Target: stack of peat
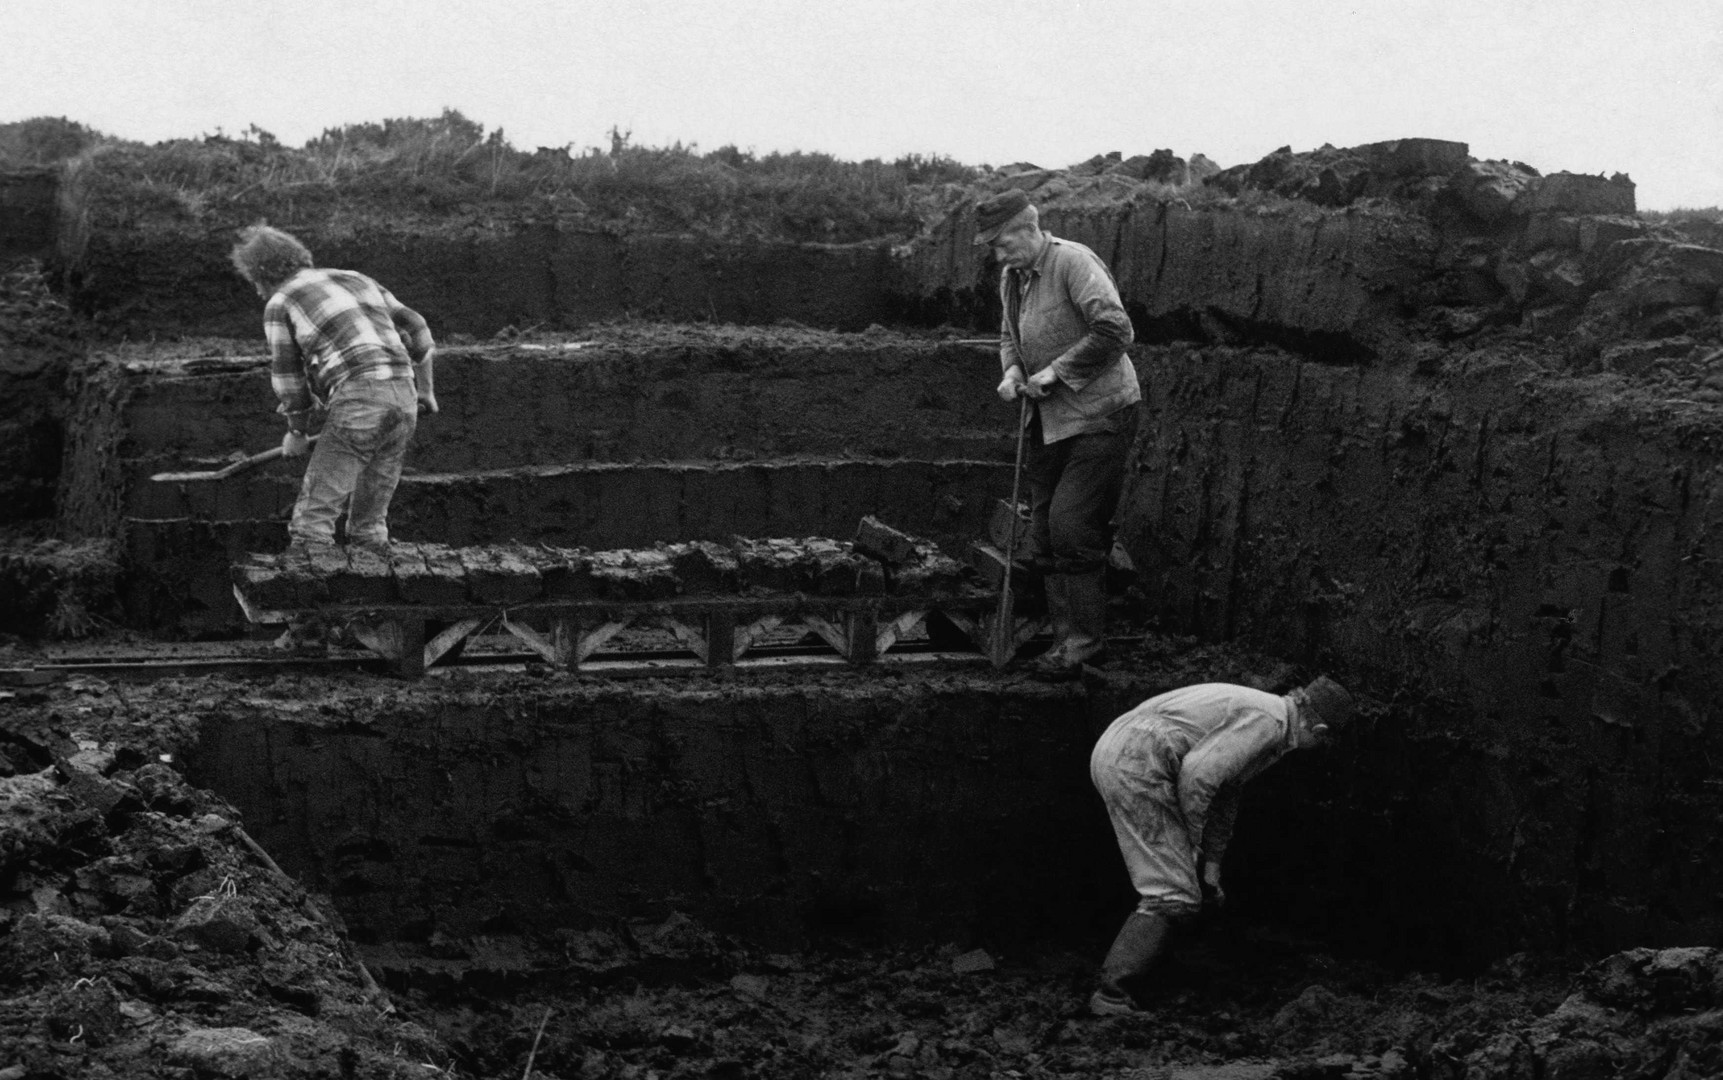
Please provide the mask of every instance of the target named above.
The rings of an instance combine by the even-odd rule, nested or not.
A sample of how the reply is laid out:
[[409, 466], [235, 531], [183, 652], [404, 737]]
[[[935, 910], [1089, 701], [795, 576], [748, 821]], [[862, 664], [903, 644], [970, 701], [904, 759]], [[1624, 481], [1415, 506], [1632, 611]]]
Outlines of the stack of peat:
[[732, 538], [728, 544], [700, 541], [659, 544], [652, 548], [597, 551], [518, 544], [457, 548], [436, 544], [392, 543], [387, 556], [363, 548], [328, 545], [277, 555], [252, 554], [233, 566], [233, 582], [248, 611], [279, 612], [336, 609], [418, 607], [444, 609], [710, 603], [734, 603], [788, 597], [927, 600], [949, 599], [978, 592], [968, 571], [931, 542], [906, 535], [870, 517], [863, 519], [855, 540]]

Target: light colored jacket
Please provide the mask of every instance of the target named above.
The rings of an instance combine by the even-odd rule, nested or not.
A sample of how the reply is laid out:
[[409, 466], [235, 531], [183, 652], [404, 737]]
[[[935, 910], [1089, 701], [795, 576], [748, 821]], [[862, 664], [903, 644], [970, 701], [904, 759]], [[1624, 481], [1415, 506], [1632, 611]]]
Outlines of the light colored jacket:
[[1167, 773], [1176, 773], [1178, 799], [1189, 839], [1201, 849], [1205, 859], [1219, 863], [1231, 839], [1243, 785], [1298, 745], [1298, 705], [1294, 699], [1223, 682], [1187, 686], [1151, 698], [1114, 723], [1146, 726], [1153, 730]]
[[1004, 314], [1001, 331], [1001, 362], [1003, 375], [1020, 364], [1027, 378], [1051, 364], [1059, 380], [1048, 396], [1034, 402], [1041, 420], [1043, 441], [1050, 444], [1075, 435], [1113, 429], [1113, 413], [1142, 399], [1135, 368], [1126, 351], [1135, 336], [1108, 267], [1089, 247], [1046, 234], [1046, 243], [1034, 264], [1024, 270], [1005, 269], [1000, 278], [1000, 293]]

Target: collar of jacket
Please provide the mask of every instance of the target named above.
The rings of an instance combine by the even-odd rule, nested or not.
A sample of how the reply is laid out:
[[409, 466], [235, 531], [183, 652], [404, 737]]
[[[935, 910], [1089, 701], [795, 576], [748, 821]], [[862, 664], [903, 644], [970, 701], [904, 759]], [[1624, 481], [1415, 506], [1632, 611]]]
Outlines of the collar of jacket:
[[1042, 234], [1044, 242], [1034, 261], [1026, 268], [1009, 270], [1014, 280], [1020, 282], [1024, 278], [1040, 274], [1054, 244], [1058, 242], [1057, 238], [1043, 230]]

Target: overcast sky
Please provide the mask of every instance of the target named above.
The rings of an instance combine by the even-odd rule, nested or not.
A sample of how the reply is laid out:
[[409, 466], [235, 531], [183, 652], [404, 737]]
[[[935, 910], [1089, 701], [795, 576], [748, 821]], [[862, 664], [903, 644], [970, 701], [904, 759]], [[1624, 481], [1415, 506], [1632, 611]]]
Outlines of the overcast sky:
[[1468, 141], [1475, 157], [1517, 159], [1543, 170], [1631, 174], [1643, 209], [1723, 205], [1723, 0], [801, 0], [281, 0], [0, 0], [6, 60], [0, 75], [0, 122], [62, 114], [113, 135], [150, 142], [260, 126], [293, 146], [340, 123], [438, 115], [446, 106], [506, 135], [516, 147], [606, 145], [613, 124], [640, 144], [827, 152], [848, 159], [941, 153], [966, 163], [1068, 165], [1098, 153], [1201, 152], [1225, 166], [1252, 161], [1285, 144], [1297, 150], [1416, 136]]

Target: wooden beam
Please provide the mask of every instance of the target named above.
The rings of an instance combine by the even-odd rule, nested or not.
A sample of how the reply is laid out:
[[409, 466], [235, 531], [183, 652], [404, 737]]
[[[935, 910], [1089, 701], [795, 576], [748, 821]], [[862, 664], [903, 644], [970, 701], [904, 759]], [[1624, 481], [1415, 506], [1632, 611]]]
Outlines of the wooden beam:
[[477, 632], [488, 620], [483, 617], [471, 617], [448, 626], [432, 638], [424, 647], [424, 665], [428, 668], [432, 666], [459, 642]]

